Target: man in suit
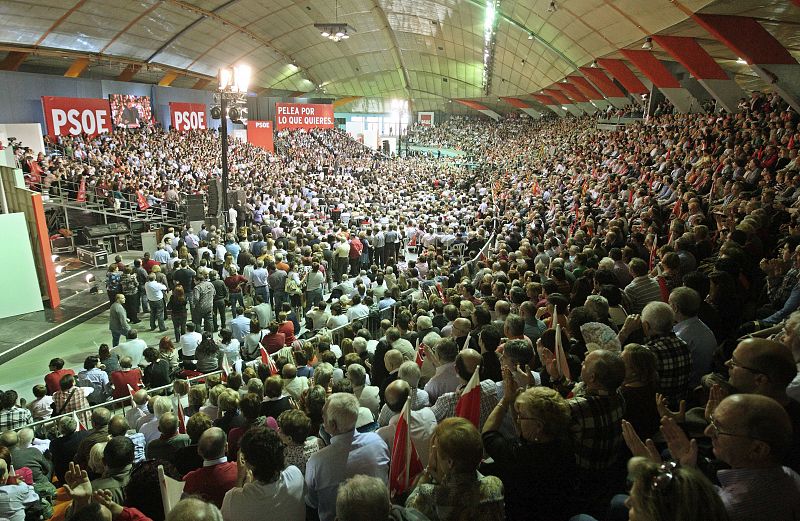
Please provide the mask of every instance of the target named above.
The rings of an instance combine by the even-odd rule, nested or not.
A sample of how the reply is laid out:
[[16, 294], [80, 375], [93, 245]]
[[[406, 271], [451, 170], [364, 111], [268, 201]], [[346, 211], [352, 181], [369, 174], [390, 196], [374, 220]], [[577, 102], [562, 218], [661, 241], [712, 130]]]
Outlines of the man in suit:
[[206, 430], [200, 438], [197, 448], [198, 453], [203, 457], [203, 467], [188, 473], [184, 476], [184, 494], [201, 496], [206, 501], [212, 502], [221, 508], [224, 497], [227, 491], [236, 486], [237, 476], [237, 462], [229, 462], [226, 457], [227, 449], [226, 437], [224, 431], [216, 426]]
[[147, 459], [161, 459], [172, 462], [175, 454], [179, 449], [189, 445], [190, 441], [188, 435], [178, 433], [178, 419], [176, 415], [170, 411], [161, 415], [158, 422], [158, 429], [161, 434], [160, 437], [149, 442], [146, 449], [146, 455]]

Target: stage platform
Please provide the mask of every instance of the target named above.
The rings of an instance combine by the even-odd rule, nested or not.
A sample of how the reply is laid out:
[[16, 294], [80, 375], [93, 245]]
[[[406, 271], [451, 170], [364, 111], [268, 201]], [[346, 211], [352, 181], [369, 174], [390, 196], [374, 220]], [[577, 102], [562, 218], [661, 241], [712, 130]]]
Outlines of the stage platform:
[[[106, 267], [95, 268], [81, 262], [73, 255], [61, 255], [55, 266], [63, 266], [63, 272], [56, 277], [62, 303], [55, 309], [45, 308], [44, 310], [0, 319], [0, 364], [5, 364], [10, 360], [26, 353], [30, 350], [109, 309], [110, 306], [105, 289], [105, 279]], [[121, 253], [123, 261], [127, 263], [141, 256], [141, 252], [129, 251]], [[90, 274], [94, 276], [94, 281], [87, 282], [86, 277]], [[108, 260], [113, 261], [113, 256]]]

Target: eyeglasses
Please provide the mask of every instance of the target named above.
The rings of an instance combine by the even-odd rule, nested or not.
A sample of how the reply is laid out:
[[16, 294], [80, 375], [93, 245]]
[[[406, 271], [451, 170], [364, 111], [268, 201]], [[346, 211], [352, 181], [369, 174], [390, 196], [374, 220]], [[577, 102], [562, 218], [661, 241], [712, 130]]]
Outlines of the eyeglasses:
[[739, 368], [758, 374], [766, 374], [762, 371], [757, 369], [742, 365], [732, 356], [726, 363], [729, 368], [733, 368], [735, 367]]
[[726, 436], [744, 438], [761, 441], [765, 441], [764, 440], [745, 434], [739, 434], [725, 431], [720, 428], [716, 423], [713, 415], [709, 416], [710, 437], [715, 439], [722, 435]]
[[659, 466], [657, 473], [652, 479], [651, 486], [651, 490], [656, 491], [661, 491], [666, 489], [673, 480], [675, 472], [678, 467], [677, 462], [668, 461]]

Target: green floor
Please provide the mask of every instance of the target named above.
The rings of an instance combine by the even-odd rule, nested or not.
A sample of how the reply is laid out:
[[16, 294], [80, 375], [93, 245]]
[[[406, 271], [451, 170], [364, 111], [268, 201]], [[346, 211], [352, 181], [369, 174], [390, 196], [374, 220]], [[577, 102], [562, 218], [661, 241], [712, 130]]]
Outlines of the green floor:
[[[35, 384], [43, 383], [43, 377], [48, 371], [48, 362], [55, 357], [64, 358], [67, 367], [74, 369], [77, 373], [83, 366], [83, 362], [86, 357], [97, 353], [99, 344], [106, 343], [111, 344], [111, 334], [108, 328], [109, 320], [109, 312], [107, 311], [91, 319], [34, 348], [26, 353], [0, 365], [0, 390], [15, 389], [21, 397], [29, 400], [33, 399], [32, 388]], [[139, 336], [152, 346], [157, 346], [160, 339], [166, 333], [149, 332], [149, 315], [142, 315], [139, 330]], [[168, 334], [172, 334], [172, 322], [168, 319], [165, 323], [169, 329]]]

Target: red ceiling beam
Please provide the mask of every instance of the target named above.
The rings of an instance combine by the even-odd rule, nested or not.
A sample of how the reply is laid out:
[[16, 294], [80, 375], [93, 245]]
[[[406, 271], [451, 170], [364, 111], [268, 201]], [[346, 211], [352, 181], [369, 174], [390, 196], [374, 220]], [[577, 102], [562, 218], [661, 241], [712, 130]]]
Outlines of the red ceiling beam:
[[577, 102], [589, 102], [589, 98], [584, 95], [576, 86], [570, 83], [562, 83], [564, 82], [558, 84], [559, 87], [568, 94], [571, 98]]
[[582, 92], [591, 100], [600, 100], [604, 99], [601, 93], [597, 91], [593, 85], [585, 78], [581, 76], [568, 76], [567, 79], [570, 83], [574, 85]]
[[574, 102], [564, 95], [564, 93], [559, 90], [555, 89], [544, 89], [543, 92], [550, 97], [555, 100], [560, 104], [568, 105], [574, 104]]
[[626, 57], [658, 88], [681, 88], [680, 82], [674, 76], [665, 66], [665, 65], [654, 56], [652, 52], [644, 50], [632, 50], [622, 49], [621, 52]]
[[656, 36], [652, 39], [688, 70], [696, 79], [721, 80], [726, 80], [730, 79], [727, 74], [708, 52], [706, 52], [694, 38], [669, 36]]
[[31, 53], [16, 51], [10, 51], [4, 60], [0, 64], [0, 70], [11, 71], [16, 71], [29, 55]]
[[580, 67], [579, 70], [592, 81], [605, 96], [611, 98], [624, 98], [625, 94], [617, 86], [601, 69], [589, 67]]
[[136, 74], [140, 71], [143, 65], [135, 64], [128, 64], [118, 77], [117, 80], [126, 82], [131, 81]]
[[558, 103], [553, 99], [546, 95], [542, 94], [532, 94], [531, 96], [533, 97], [538, 101], [546, 106], [553, 105], [558, 105]]
[[693, 17], [695, 21], [750, 64], [776, 64], [793, 65], [797, 63], [788, 50], [757, 21], [753, 18], [721, 15], [695, 14]]
[[631, 94], [644, 94], [649, 92], [647, 88], [631, 70], [627, 66], [622, 60], [616, 59], [602, 58], [597, 60], [599, 65], [610, 72]]
[[502, 100], [519, 109], [531, 108], [531, 106], [523, 100], [518, 98], [508, 97], [501, 97]]

